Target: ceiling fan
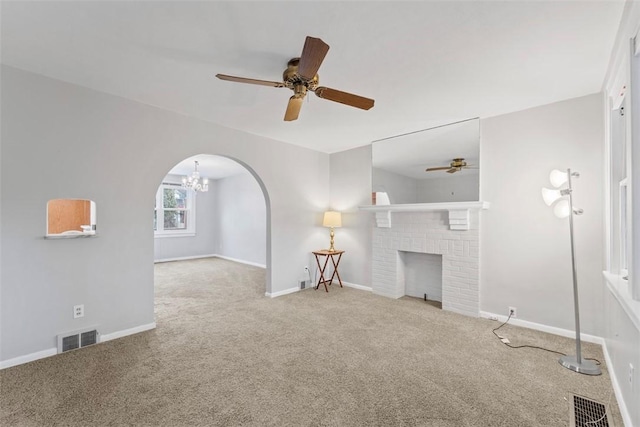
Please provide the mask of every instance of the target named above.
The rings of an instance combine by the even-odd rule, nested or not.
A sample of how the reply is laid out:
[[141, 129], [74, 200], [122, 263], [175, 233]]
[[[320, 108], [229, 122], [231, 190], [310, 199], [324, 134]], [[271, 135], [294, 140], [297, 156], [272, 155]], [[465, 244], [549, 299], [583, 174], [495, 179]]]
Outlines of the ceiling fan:
[[374, 106], [374, 100], [323, 86], [319, 86], [319, 78], [317, 72], [330, 47], [320, 39], [307, 36], [304, 45], [301, 56], [290, 60], [283, 74], [283, 81], [281, 82], [253, 79], [220, 74], [215, 75], [221, 80], [291, 89], [295, 94], [290, 98], [284, 118], [285, 121], [292, 121], [298, 118], [302, 102], [308, 90], [314, 92], [318, 97], [361, 109], [368, 110]]
[[438, 167], [428, 168], [427, 167], [426, 172], [438, 171], [442, 170], [446, 170], [447, 173], [455, 173], [460, 171], [463, 169], [477, 169], [477, 167], [470, 165], [468, 165], [464, 158], [454, 158], [449, 166]]

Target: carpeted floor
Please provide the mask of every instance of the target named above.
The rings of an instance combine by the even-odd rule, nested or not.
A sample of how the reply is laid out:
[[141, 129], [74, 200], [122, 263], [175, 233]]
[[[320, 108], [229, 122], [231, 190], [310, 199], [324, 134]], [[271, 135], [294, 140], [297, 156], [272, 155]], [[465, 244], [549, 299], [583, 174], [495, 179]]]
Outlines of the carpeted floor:
[[[572, 392], [608, 403], [611, 395], [610, 377], [603, 362], [603, 376], [591, 377], [573, 373], [558, 364], [556, 355], [539, 350], [507, 348], [490, 333], [499, 323], [452, 314], [413, 298], [394, 300], [333, 284], [328, 293], [311, 289], [274, 299], [264, 298], [264, 270], [219, 259], [204, 259], [155, 265], [157, 329], [0, 371], [0, 426], [110, 426], [133, 425], [164, 426], [237, 426], [569, 426], [568, 393]], [[534, 344], [573, 354], [573, 340], [507, 325], [500, 331], [515, 344]], [[604, 360], [599, 345], [584, 344], [584, 355]], [[617, 426], [623, 425], [613, 396], [610, 406]]]

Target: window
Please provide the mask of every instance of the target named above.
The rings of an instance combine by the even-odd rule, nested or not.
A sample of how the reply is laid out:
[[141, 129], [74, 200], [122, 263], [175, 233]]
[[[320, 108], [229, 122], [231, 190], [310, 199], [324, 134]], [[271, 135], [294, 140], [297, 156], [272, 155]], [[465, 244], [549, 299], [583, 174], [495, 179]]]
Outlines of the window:
[[195, 235], [195, 199], [193, 192], [176, 184], [163, 183], [159, 188], [156, 195], [154, 215], [154, 229], [156, 237], [179, 236], [191, 236]]

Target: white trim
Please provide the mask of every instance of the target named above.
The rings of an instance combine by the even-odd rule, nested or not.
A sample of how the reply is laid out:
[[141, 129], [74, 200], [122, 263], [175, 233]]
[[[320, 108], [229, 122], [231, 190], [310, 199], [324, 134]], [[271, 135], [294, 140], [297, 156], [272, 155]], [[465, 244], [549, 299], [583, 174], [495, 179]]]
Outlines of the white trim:
[[151, 323], [119, 331], [114, 332], [109, 334], [105, 334], [101, 335], [100, 342], [105, 342], [119, 338], [135, 334], [146, 331], [151, 330], [156, 328], [156, 322]]
[[[56, 347], [32, 353], [3, 361], [0, 361], [0, 370], [11, 367], [23, 364], [37, 360], [57, 355], [58, 351]], [[153, 329], [156, 327], [156, 322], [116, 332], [109, 334], [99, 335], [99, 343], [108, 341], [126, 336], [131, 335]]]
[[266, 265], [244, 260], [239, 259], [220, 255], [216, 254], [211, 256], [239, 263], [253, 266], [262, 268], [266, 268]]
[[368, 286], [365, 286], [348, 282], [344, 281], [342, 281], [342, 283], [344, 286], [360, 290], [372, 292], [372, 288]]
[[285, 289], [286, 290], [278, 291], [273, 293], [265, 292], [265, 296], [267, 297], [274, 298], [285, 295], [297, 292], [301, 290], [298, 286], [293, 288]]
[[0, 370], [27, 363], [37, 360], [53, 356], [57, 354], [57, 348], [54, 347], [49, 349], [40, 351], [17, 357], [3, 361], [0, 361]]
[[616, 375], [614, 370], [614, 366], [612, 361], [606, 344], [606, 339], [602, 345], [606, 366], [609, 371], [609, 375], [611, 379], [613, 391], [614, 391], [617, 403], [625, 426], [630, 427], [633, 425], [629, 411], [627, 407]]
[[197, 233], [193, 232], [169, 231], [164, 231], [159, 233], [156, 231], [154, 231], [154, 238], [160, 238], [158, 239], [167, 238], [172, 238], [191, 237], [195, 237]]
[[429, 203], [402, 204], [380, 205], [357, 206], [359, 210], [376, 212], [388, 211], [397, 212], [415, 212], [438, 211], [461, 210], [485, 210], [490, 208], [490, 203], [485, 201], [479, 201], [475, 202], [451, 202]]
[[191, 260], [196, 259], [209, 258], [218, 257], [218, 255], [214, 254], [208, 254], [206, 255], [189, 256], [183, 257], [166, 258], [162, 259], [154, 260], [154, 263], [159, 263], [176, 261]]
[[631, 295], [629, 282], [624, 280], [619, 276], [603, 271], [603, 275], [606, 283], [609, 290], [614, 296], [627, 315], [639, 332], [640, 332], [640, 301], [634, 300]]
[[391, 293], [388, 293], [377, 290], [371, 289], [372, 294], [389, 298], [396, 299], [402, 298], [404, 296], [404, 292], [402, 295], [395, 295]]
[[[509, 324], [523, 327], [569, 338], [575, 338], [575, 331], [546, 325], [537, 323], [515, 318], [512, 318], [509, 322]], [[604, 345], [604, 339], [598, 336], [582, 333], [581, 336], [581, 340], [587, 342], [598, 344], [602, 346]], [[500, 322], [505, 322], [509, 316], [500, 315], [493, 313], [482, 311], [480, 311], [480, 317], [492, 320], [496, 319]]]

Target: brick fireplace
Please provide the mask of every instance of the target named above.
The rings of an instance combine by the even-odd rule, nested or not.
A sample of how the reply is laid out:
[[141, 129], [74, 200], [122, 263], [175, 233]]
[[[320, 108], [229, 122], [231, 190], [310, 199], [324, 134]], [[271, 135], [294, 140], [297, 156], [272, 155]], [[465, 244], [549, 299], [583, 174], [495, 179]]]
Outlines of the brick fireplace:
[[462, 202], [460, 203], [376, 206], [364, 208], [375, 212], [377, 226], [373, 229], [372, 292], [392, 298], [399, 298], [406, 295], [404, 264], [401, 259], [402, 252], [409, 252], [442, 255], [442, 309], [475, 317], [479, 317], [479, 238], [479, 209], [488, 209], [488, 202]]

